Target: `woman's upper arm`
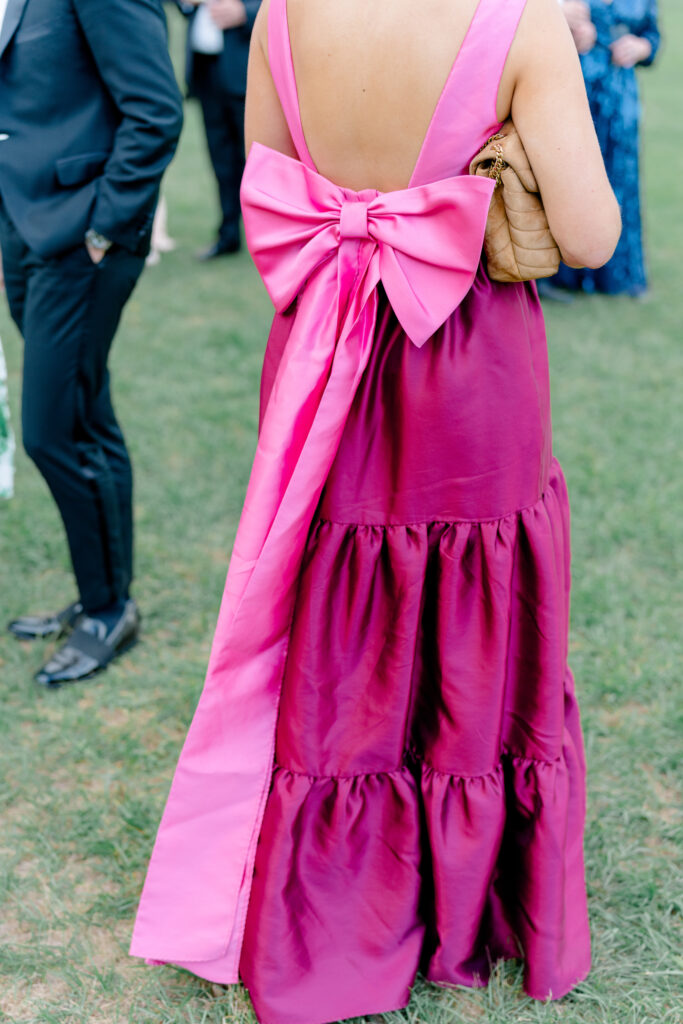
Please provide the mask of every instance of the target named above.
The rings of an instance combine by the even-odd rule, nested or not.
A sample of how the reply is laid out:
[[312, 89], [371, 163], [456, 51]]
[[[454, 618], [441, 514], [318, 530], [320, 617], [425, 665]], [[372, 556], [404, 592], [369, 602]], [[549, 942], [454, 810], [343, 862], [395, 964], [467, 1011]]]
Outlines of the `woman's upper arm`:
[[593, 123], [575, 45], [557, 0], [528, 0], [510, 55], [509, 65], [515, 81], [512, 99], [512, 119], [521, 137], [541, 192], [550, 227], [565, 261], [574, 266], [600, 266], [610, 258], [618, 240], [621, 226], [619, 208], [608, 180]]
[[271, 74], [267, 54], [267, 22], [269, 5], [268, 0], [264, 0], [255, 21], [250, 47], [247, 82], [245, 121], [245, 142], [247, 154], [253, 141], [255, 141], [293, 157], [297, 155]]

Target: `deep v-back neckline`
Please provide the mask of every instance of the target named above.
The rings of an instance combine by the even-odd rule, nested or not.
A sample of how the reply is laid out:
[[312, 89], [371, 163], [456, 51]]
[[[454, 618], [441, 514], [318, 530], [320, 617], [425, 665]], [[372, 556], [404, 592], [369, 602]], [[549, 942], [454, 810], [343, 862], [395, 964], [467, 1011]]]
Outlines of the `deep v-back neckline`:
[[[272, 0], [281, 6], [280, 16], [282, 20], [282, 46], [286, 75], [291, 86], [293, 102], [292, 115], [297, 119], [295, 124], [297, 137], [293, 140], [300, 159], [316, 172], [320, 173], [312, 157], [303, 128], [291, 40], [288, 12], [287, 0]], [[479, 0], [460, 45], [454, 57], [423, 136], [407, 187], [411, 188], [416, 184], [415, 180], [423, 161], [433, 127], [437, 123], [440, 111], [446, 100], [462, 54], [466, 49], [481, 12], [488, 0]]]

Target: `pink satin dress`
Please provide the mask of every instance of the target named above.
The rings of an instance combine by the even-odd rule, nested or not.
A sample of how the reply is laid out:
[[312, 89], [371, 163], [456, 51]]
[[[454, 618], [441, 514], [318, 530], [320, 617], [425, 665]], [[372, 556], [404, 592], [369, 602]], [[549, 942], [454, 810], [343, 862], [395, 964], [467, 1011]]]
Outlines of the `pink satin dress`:
[[404, 1007], [418, 969], [435, 984], [483, 985], [496, 959], [523, 957], [525, 990], [536, 999], [559, 998], [586, 976], [591, 962], [582, 849], [585, 771], [579, 716], [567, 656], [569, 600], [569, 509], [564, 479], [552, 455], [546, 338], [535, 286], [498, 284], [488, 279], [480, 250], [493, 183], [466, 175], [471, 157], [498, 128], [495, 109], [500, 76], [526, 0], [481, 0], [433, 115], [408, 189], [389, 193], [345, 190], [318, 174], [306, 146], [300, 118], [284, 0], [270, 0], [269, 62], [299, 160], [253, 145], [241, 193], [249, 248], [277, 309], [264, 364], [259, 442], [227, 580], [204, 689], [178, 765], [145, 882], [131, 952], [152, 962], [174, 962], [216, 982], [245, 981], [261, 1024], [316, 1024]]

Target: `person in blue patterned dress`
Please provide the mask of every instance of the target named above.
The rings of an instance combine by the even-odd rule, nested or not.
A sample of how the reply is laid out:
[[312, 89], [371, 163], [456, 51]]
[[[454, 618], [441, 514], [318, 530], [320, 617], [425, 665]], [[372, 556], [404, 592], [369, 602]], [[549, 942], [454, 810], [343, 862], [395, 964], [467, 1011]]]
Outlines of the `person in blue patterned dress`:
[[660, 42], [657, 15], [657, 0], [564, 0], [563, 9], [580, 53], [583, 73], [595, 126], [611, 184], [621, 207], [623, 226], [621, 238], [613, 257], [606, 265], [596, 270], [569, 268], [563, 264], [549, 284], [566, 290], [641, 295], [647, 288], [641, 223], [639, 167], [639, 127], [641, 108], [635, 67], [653, 64]]

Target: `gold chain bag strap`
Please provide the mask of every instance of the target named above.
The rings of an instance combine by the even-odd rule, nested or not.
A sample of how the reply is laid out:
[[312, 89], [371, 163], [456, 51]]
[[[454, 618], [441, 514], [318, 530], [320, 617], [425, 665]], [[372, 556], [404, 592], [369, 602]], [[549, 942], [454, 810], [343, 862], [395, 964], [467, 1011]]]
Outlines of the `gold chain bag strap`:
[[469, 173], [496, 179], [496, 186], [492, 198], [485, 231], [484, 246], [489, 278], [503, 282], [517, 282], [552, 276], [559, 268], [560, 252], [550, 230], [538, 187], [520, 138], [511, 120], [506, 120], [499, 133], [493, 136], [471, 162]]

